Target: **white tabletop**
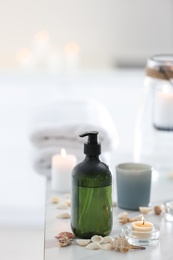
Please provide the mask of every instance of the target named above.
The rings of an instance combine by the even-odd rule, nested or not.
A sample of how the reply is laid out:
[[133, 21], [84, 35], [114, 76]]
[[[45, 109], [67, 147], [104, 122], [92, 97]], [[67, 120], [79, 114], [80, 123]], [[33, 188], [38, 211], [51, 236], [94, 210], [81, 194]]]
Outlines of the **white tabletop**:
[[[106, 259], [113, 260], [117, 258], [120, 259], [129, 259], [136, 260], [134, 259], [147, 260], [151, 259], [156, 260], [161, 260], [173, 259], [173, 222], [169, 222], [165, 220], [163, 216], [152, 213], [145, 215], [145, 220], [149, 221], [160, 226], [160, 244], [157, 246], [147, 246], [145, 250], [131, 250], [126, 253], [122, 253], [115, 251], [91, 250], [81, 247], [74, 242], [73, 240], [72, 245], [65, 247], [59, 247], [57, 239], [53, 238], [59, 233], [65, 231], [71, 231], [70, 224], [70, 219], [58, 219], [57, 217], [58, 213], [67, 210], [57, 209], [57, 204], [53, 204], [51, 200], [53, 197], [57, 197], [63, 200], [67, 200], [65, 194], [59, 194], [51, 190], [51, 184], [49, 180], [47, 183], [46, 206], [45, 229], [45, 260], [54, 260], [59, 259], [74, 260], [87, 259], [104, 260]], [[172, 197], [173, 199], [173, 180], [169, 180], [165, 178], [158, 180], [152, 184], [151, 201], [152, 205], [158, 205], [158, 203], [168, 200]], [[121, 233], [122, 226], [119, 222], [118, 218], [118, 214], [124, 210], [114, 207], [113, 211], [114, 221], [113, 227], [112, 231], [110, 235], [114, 237]], [[136, 216], [141, 213], [128, 210], [129, 216]], [[70, 208], [68, 210], [70, 213]]]

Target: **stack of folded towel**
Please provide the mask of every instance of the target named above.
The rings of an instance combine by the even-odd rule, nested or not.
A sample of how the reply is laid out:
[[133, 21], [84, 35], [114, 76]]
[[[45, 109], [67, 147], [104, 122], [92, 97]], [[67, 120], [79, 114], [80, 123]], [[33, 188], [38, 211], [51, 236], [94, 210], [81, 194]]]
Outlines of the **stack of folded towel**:
[[34, 169], [39, 173], [49, 177], [51, 176], [51, 159], [54, 154], [60, 153], [61, 148], [64, 148], [68, 154], [74, 154], [77, 158], [78, 163], [84, 159], [83, 149], [83, 145], [86, 140], [85, 138], [80, 138], [78, 135], [88, 131], [99, 131], [99, 140], [102, 145], [102, 159], [106, 162], [112, 151], [116, 149], [119, 141], [115, 124], [109, 113], [103, 104], [99, 103], [98, 101], [85, 99], [62, 99], [40, 107], [35, 110], [31, 117], [30, 126], [29, 138], [32, 145], [32, 160]]

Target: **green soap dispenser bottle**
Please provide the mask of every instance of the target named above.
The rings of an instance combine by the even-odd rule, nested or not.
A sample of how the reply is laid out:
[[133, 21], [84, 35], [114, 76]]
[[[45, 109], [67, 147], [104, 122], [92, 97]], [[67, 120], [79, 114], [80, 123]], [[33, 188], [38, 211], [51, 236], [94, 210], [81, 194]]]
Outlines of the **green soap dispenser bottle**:
[[111, 232], [112, 228], [112, 175], [110, 171], [108, 166], [104, 163], [100, 161], [99, 156], [101, 153], [101, 145], [97, 139], [98, 131], [92, 131], [80, 135], [80, 137], [88, 136], [88, 142], [84, 144], [84, 152], [86, 155], [85, 160], [74, 167], [72, 174], [72, 185], [71, 226], [72, 230], [77, 237], [82, 238], [90, 238], [94, 235], [98, 235], [105, 236]]

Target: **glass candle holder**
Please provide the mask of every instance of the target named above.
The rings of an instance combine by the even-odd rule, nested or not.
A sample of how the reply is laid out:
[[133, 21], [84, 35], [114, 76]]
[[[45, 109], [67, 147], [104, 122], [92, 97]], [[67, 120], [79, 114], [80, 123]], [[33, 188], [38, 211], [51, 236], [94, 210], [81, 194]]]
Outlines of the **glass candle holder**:
[[168, 221], [169, 221], [173, 222], [173, 200], [169, 201], [166, 201], [164, 204], [164, 218]]
[[128, 239], [129, 243], [134, 244], [132, 245], [143, 246], [155, 246], [159, 245], [160, 241], [160, 229], [158, 225], [153, 224], [153, 229], [150, 231], [143, 232], [134, 230], [133, 229], [132, 223], [128, 223], [128, 224], [123, 225], [122, 230], [123, 235]]
[[139, 210], [140, 205], [141, 206], [149, 206], [150, 202], [151, 181], [152, 173], [152, 167], [148, 165], [139, 163], [135, 163], [131, 162], [132, 163], [122, 163], [116, 166], [116, 176], [117, 190], [118, 206], [121, 208], [131, 210]]
[[173, 55], [156, 55], [148, 59], [146, 66], [146, 74], [144, 80], [144, 85], [142, 101], [141, 100], [136, 122], [135, 134], [134, 157], [134, 161], [147, 163], [153, 166], [158, 173], [173, 174], [173, 162], [172, 158], [173, 150]]

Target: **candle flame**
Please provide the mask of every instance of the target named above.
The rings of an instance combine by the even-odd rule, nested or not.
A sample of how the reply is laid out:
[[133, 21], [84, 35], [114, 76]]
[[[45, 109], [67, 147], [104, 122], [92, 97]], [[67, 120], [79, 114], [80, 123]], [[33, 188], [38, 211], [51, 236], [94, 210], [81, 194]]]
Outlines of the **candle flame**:
[[62, 158], [66, 158], [66, 151], [63, 147], [61, 150], [61, 154]]
[[42, 31], [37, 32], [34, 36], [35, 36], [35, 41], [38, 42], [42, 41], [46, 42], [49, 41], [50, 35], [49, 37], [49, 32], [44, 30]]
[[22, 60], [28, 60], [32, 57], [32, 53], [30, 49], [26, 48], [21, 48], [23, 49], [20, 49], [16, 55], [17, 59], [17, 60], [21, 61]]
[[73, 54], [77, 55], [79, 53], [80, 49], [79, 45], [75, 42], [69, 42], [64, 46], [64, 50], [66, 54]]
[[145, 220], [143, 216], [141, 219], [142, 223], [143, 226], [145, 224]]

